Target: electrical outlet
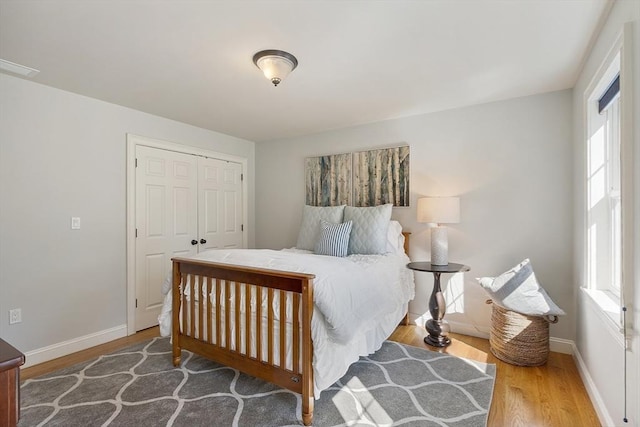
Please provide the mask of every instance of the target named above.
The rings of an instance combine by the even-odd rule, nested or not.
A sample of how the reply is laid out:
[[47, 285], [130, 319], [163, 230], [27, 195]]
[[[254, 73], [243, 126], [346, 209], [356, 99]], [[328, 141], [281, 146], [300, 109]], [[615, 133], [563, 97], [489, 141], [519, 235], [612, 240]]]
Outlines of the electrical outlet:
[[81, 221], [80, 217], [72, 217], [71, 220], [71, 229], [74, 230], [79, 230], [81, 227]]
[[22, 321], [21, 310], [22, 309], [19, 308], [15, 309], [9, 310], [9, 324], [14, 324], [19, 323]]

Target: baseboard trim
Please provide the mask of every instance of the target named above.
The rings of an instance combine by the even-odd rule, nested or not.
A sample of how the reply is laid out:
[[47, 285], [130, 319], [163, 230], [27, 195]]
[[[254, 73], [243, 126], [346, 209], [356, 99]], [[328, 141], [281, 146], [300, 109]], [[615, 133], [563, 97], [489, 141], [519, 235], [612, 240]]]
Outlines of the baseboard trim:
[[31, 351], [26, 353], [26, 363], [21, 367], [25, 368], [55, 359], [102, 344], [127, 336], [127, 325], [123, 324], [118, 326], [91, 334], [69, 340]]
[[465, 335], [486, 339], [488, 340], [490, 336], [489, 330], [485, 327], [481, 327], [460, 322], [449, 322], [452, 332]]
[[575, 351], [575, 345], [574, 341], [555, 337], [550, 337], [549, 341], [550, 343], [550, 351], [560, 353], [566, 354], [573, 355]]
[[[478, 326], [460, 322], [448, 321], [452, 332], [465, 335], [486, 339], [489, 339], [490, 335], [489, 326]], [[550, 351], [566, 354], [574, 355], [575, 347], [575, 343], [571, 340], [553, 337], [550, 337], [549, 341], [550, 347]], [[410, 314], [410, 320], [417, 325], [424, 325], [425, 317], [411, 313]]]
[[606, 426], [611, 426], [615, 425], [610, 415], [594, 382], [590, 375], [587, 367], [574, 342], [573, 347], [573, 357], [577, 367], [579, 374], [581, 378], [600, 421], [601, 425]]

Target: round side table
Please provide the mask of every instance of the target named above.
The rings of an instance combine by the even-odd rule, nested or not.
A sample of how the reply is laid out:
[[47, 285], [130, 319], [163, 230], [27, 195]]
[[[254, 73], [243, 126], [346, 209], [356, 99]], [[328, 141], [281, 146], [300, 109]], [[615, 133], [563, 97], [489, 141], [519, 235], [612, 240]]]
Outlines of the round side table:
[[443, 320], [446, 310], [446, 303], [441, 289], [440, 276], [443, 273], [456, 273], [469, 271], [470, 267], [462, 264], [452, 263], [445, 265], [434, 265], [430, 262], [413, 262], [406, 265], [408, 268], [415, 271], [430, 272], [434, 274], [434, 283], [432, 292], [429, 301], [429, 311], [432, 318], [425, 323], [425, 328], [429, 334], [424, 338], [424, 342], [429, 345], [437, 347], [446, 347], [452, 342], [448, 336], [450, 328], [447, 322]]

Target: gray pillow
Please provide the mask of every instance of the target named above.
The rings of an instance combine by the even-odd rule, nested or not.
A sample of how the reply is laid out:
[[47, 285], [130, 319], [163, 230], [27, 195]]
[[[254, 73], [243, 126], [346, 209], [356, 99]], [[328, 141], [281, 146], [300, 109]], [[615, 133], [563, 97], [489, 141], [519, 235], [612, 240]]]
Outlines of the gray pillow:
[[303, 216], [301, 225], [298, 236], [296, 247], [305, 250], [314, 251], [321, 230], [319, 221], [324, 220], [330, 223], [342, 223], [345, 205], [330, 207], [319, 207], [306, 205], [303, 209]]
[[346, 206], [344, 212], [344, 222], [352, 221], [353, 223], [349, 244], [348, 254], [386, 254], [387, 233], [392, 212], [392, 203], [379, 206], [373, 207], [356, 207]]
[[523, 314], [533, 316], [556, 316], [565, 315], [565, 312], [554, 303], [546, 292], [540, 285], [537, 280], [529, 259], [526, 259], [518, 265], [495, 278], [491, 277], [485, 277], [477, 279], [482, 287], [488, 292], [493, 302], [507, 309]]

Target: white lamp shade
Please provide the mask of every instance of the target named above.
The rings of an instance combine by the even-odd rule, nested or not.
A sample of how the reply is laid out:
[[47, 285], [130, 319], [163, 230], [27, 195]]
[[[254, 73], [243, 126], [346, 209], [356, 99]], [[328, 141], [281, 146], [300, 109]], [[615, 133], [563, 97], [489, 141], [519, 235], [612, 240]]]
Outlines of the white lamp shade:
[[425, 197], [418, 199], [417, 212], [417, 221], [423, 223], [460, 223], [460, 199], [457, 197]]

